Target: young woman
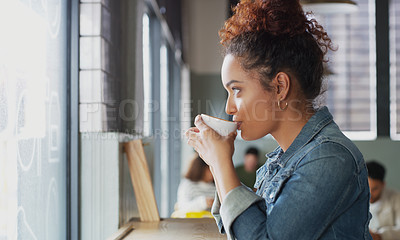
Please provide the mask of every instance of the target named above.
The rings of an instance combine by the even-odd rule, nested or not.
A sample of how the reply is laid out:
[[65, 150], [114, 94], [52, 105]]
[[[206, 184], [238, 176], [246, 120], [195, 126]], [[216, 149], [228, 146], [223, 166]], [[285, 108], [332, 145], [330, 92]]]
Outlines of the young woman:
[[234, 15], [226, 21], [224, 28], [220, 32], [221, 42], [225, 50], [225, 56], [221, 72], [223, 85], [228, 93], [226, 112], [233, 116], [244, 140], [256, 140], [268, 134], [272, 135], [279, 144], [278, 148], [268, 155], [268, 160], [257, 172], [256, 193], [241, 185], [235, 173], [232, 158], [236, 133], [223, 138], [206, 125], [198, 115], [195, 120], [195, 126], [187, 131], [188, 142], [208, 164], [213, 174], [217, 189], [218, 197], [214, 203], [213, 214], [221, 231], [227, 233], [230, 239], [276, 239], [280, 240], [321, 239], [371, 239], [368, 228], [369, 218], [369, 192], [366, 167], [362, 155], [353, 143], [343, 135], [326, 107], [314, 107], [313, 102], [321, 93], [324, 57], [332, 42], [319, 24], [304, 13], [298, 0], [246, 0], [240, 2], [234, 10]]

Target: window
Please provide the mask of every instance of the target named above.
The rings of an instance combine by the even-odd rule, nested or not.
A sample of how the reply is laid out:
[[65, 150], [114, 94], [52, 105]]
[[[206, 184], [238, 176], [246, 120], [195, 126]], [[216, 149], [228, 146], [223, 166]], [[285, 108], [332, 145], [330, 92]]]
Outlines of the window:
[[335, 46], [338, 46], [338, 50], [328, 54], [329, 61], [327, 79], [326, 104], [333, 115], [336, 122], [344, 133], [352, 140], [372, 140], [376, 138], [377, 134], [376, 85], [376, 58], [375, 35], [375, 1], [369, 0], [367, 1], [358, 1], [358, 11], [350, 14], [342, 14], [328, 15], [323, 17], [317, 16], [325, 27]]
[[0, 239], [67, 239], [67, 179], [68, 133], [67, 129], [68, 109], [67, 95], [68, 71], [68, 20], [68, 2], [64, 0], [54, 1], [0, 1], [0, 27], [3, 33], [0, 39]]
[[159, 14], [160, 11], [155, 9], [153, 5], [148, 5], [145, 13], [143, 16], [143, 37], [143, 57], [144, 61], [143, 66], [144, 92], [145, 99], [144, 108], [145, 121], [149, 119], [148, 125], [151, 133], [145, 141], [149, 141], [155, 152], [150, 154], [154, 157], [152, 164], [153, 168], [153, 183], [155, 195], [161, 217], [169, 217], [173, 211], [176, 200], [176, 194], [178, 185], [181, 177], [180, 173], [181, 159], [181, 119], [180, 115], [181, 109], [181, 69], [182, 63], [177, 56], [179, 52], [175, 47], [175, 43], [169, 28], [165, 21], [164, 17]]
[[169, 194], [169, 187], [168, 183], [169, 175], [169, 150], [168, 146], [169, 136], [169, 128], [168, 119], [169, 111], [168, 113], [169, 95], [169, 74], [168, 53], [166, 45], [162, 45], [160, 51], [160, 101], [161, 123], [161, 132], [160, 136], [161, 140], [161, 157], [160, 161], [161, 165], [161, 200], [162, 198], [160, 209], [161, 207], [161, 216], [168, 216]]
[[152, 110], [151, 107], [153, 103], [152, 101], [152, 97], [151, 93], [152, 87], [151, 81], [152, 77], [151, 72], [151, 52], [150, 43], [151, 45], [150, 38], [150, 20], [148, 14], [144, 14], [142, 19], [143, 29], [142, 33], [143, 55], [143, 81], [144, 87], [143, 85], [144, 93], [144, 117], [143, 136], [149, 136], [151, 131], [151, 120], [152, 116], [151, 114]]

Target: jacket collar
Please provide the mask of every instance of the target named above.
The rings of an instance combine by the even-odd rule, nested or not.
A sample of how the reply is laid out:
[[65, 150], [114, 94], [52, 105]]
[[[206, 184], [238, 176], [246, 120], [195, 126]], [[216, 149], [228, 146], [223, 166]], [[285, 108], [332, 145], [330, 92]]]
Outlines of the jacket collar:
[[282, 167], [283, 167], [292, 156], [304, 146], [308, 143], [328, 124], [333, 121], [333, 118], [329, 111], [327, 107], [323, 107], [317, 111], [308, 121], [302, 129], [299, 134], [295, 139], [285, 153], [279, 146], [272, 152], [266, 155], [269, 159], [268, 158], [268, 162], [273, 161], [278, 161], [277, 164]]

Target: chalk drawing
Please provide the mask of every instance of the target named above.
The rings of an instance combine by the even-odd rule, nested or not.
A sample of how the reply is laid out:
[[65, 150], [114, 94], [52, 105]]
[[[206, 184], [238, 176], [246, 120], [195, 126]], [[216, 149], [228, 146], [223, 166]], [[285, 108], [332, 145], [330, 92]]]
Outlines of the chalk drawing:
[[49, 148], [48, 155], [49, 153], [48, 161], [52, 163], [54, 162], [58, 162], [59, 160], [59, 155], [60, 135], [59, 131], [60, 131], [59, 127], [60, 121], [60, 113], [61, 115], [60, 108], [59, 97], [57, 92], [52, 92], [51, 94], [49, 106], [49, 113], [48, 117], [49, 121], [49, 126], [48, 137], [49, 141], [48, 143]]
[[61, 227], [59, 222], [60, 216], [58, 203], [59, 203], [57, 187], [57, 184], [55, 178], [52, 178], [50, 182], [47, 194], [46, 211], [46, 239], [49, 240], [57, 239], [60, 236], [56, 235], [61, 231], [59, 231]]
[[42, 148], [41, 150], [42, 144], [42, 139], [37, 139], [36, 144], [37, 142], [37, 176], [41, 176], [42, 158]]
[[61, 12], [62, 8], [61, 4], [61, 0], [42, 0], [42, 6], [46, 14], [48, 25], [48, 29], [51, 37], [56, 39], [59, 33], [61, 22]]
[[[36, 138], [27, 138], [24, 134], [25, 120], [26, 122], [25, 115], [25, 105], [24, 101], [26, 94], [26, 90], [23, 90], [20, 96], [17, 107], [17, 114], [18, 114], [17, 118], [16, 127], [17, 145], [17, 149], [18, 161], [23, 171], [28, 171], [31, 167], [34, 160], [36, 144]], [[29, 159], [27, 163], [23, 163], [28, 159]]]
[[[17, 222], [22, 224], [21, 228], [15, 230], [14, 235], [12, 238], [13, 239], [22, 239], [17, 237], [18, 235], [17, 231], [20, 232], [26, 232], [28, 233], [30, 238], [34, 240], [37, 240], [37, 238], [32, 229], [28, 223], [26, 219], [26, 216], [24, 208], [21, 206], [19, 206], [17, 212]], [[24, 238], [25, 240], [27, 236], [23, 236]]]

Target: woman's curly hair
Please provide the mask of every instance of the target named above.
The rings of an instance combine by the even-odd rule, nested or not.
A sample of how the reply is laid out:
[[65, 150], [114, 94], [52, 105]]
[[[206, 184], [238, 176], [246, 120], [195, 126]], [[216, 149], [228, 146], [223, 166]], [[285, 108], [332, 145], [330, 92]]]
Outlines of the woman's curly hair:
[[298, 0], [242, 0], [237, 6], [233, 8], [234, 15], [226, 21], [224, 26], [219, 32], [224, 50], [224, 54], [231, 54], [239, 59], [241, 66], [246, 70], [257, 70], [260, 75], [260, 80], [265, 89], [270, 89], [269, 84], [271, 80], [278, 72], [283, 71], [296, 78], [299, 82], [304, 96], [308, 99], [313, 100], [320, 94], [324, 69], [324, 57], [329, 49], [333, 50], [331, 41], [321, 25], [314, 19], [309, 19], [309, 14], [304, 12]]

